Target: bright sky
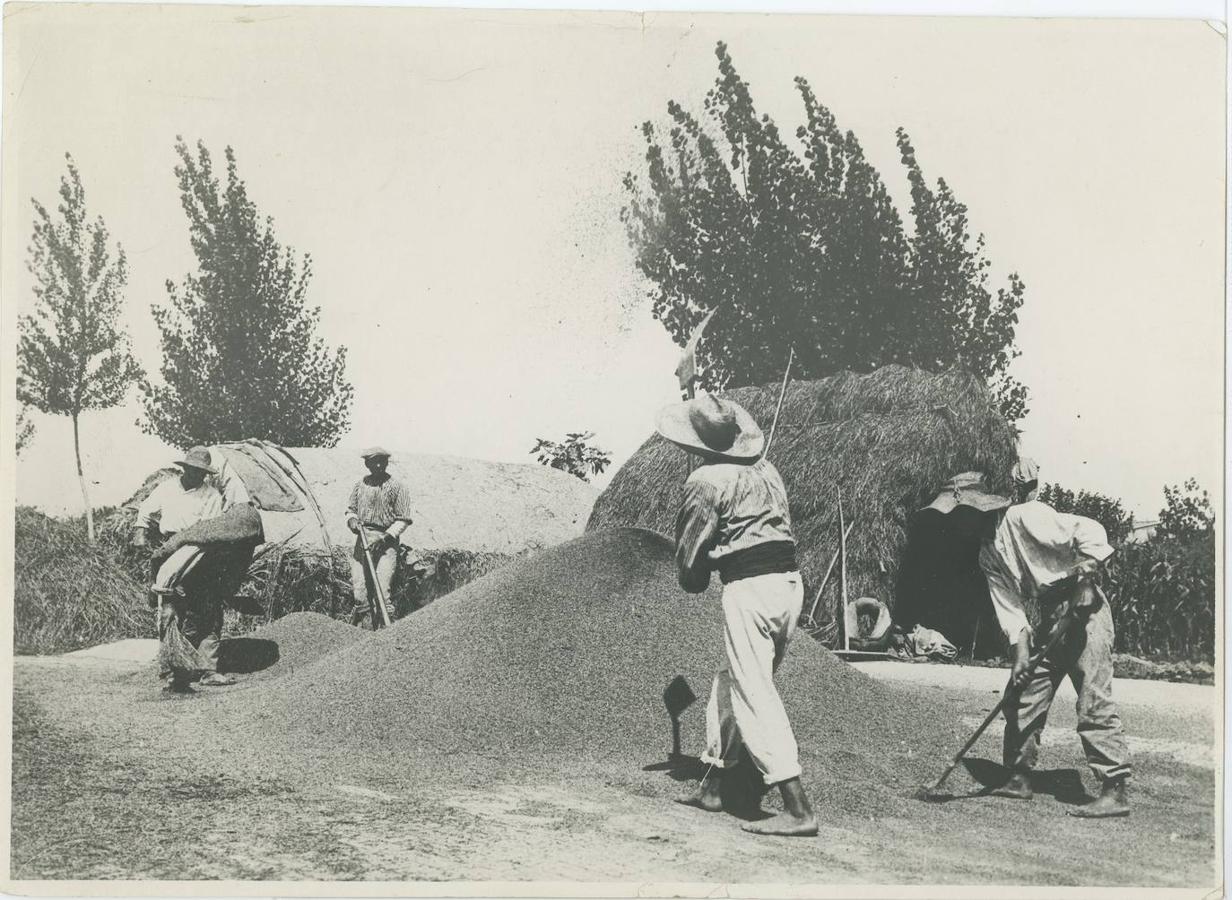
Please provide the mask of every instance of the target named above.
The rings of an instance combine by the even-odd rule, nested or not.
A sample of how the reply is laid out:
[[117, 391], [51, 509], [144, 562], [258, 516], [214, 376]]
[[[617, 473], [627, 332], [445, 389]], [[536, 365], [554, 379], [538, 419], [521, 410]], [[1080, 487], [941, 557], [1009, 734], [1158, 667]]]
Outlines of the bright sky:
[[[32, 298], [24, 260], [33, 196], [53, 202], [67, 149], [79, 164], [91, 211], [102, 216], [130, 255], [129, 326], [140, 361], [157, 373], [160, 352], [149, 308], [194, 266], [172, 169], [175, 135], [204, 140], [218, 159], [231, 143], [253, 200], [275, 220], [281, 241], [313, 256], [312, 302], [321, 305], [323, 337], [348, 347], [356, 401], [346, 446], [377, 442], [403, 450], [527, 462], [535, 438], [591, 429], [620, 462], [647, 437], [657, 406], [674, 399], [676, 350], [650, 313], [618, 216], [624, 171], [642, 167], [641, 121], [662, 118], [669, 98], [696, 110], [716, 74], [713, 46], [725, 39], [758, 104], [790, 135], [802, 117], [791, 79], [803, 74], [880, 169], [906, 212], [907, 189], [894, 144], [894, 127], [907, 128], [928, 177], [945, 176], [985, 234], [998, 279], [1016, 269], [1028, 284], [1014, 372], [1032, 391], [1022, 450], [1042, 461], [1044, 479], [1114, 494], [1144, 518], [1159, 511], [1163, 485], [1195, 476], [1215, 495], [1222, 482], [1223, 384], [1224, 37], [1203, 22], [840, 18], [422, 11], [392, 9], [8, 6], [5, 11], [3, 273], [5, 327]], [[82, 420], [87, 471], [98, 504], [119, 502], [173, 451], [138, 430], [136, 405]], [[38, 439], [18, 463], [17, 501], [61, 511], [79, 506], [68, 421], [38, 418]]]

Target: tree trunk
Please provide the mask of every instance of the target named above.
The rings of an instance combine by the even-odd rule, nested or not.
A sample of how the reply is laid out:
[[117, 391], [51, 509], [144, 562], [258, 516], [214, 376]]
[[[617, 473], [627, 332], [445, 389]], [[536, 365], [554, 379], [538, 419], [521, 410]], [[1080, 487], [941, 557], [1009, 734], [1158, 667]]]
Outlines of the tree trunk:
[[84, 505], [88, 539], [91, 544], [95, 541], [95, 533], [91, 506], [83, 471], [80, 450], [78, 414], [74, 413], [72, 417], [74, 444], [77, 472]]

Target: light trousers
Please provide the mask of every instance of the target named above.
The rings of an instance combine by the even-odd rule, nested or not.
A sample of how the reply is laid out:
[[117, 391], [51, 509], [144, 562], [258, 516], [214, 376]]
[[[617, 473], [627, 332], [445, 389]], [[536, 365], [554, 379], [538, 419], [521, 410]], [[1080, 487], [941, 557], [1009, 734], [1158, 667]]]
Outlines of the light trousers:
[[706, 711], [707, 747], [700, 760], [721, 769], [736, 764], [742, 744], [769, 786], [801, 776], [798, 748], [787, 714], [772, 678], [782, 660], [801, 613], [804, 597], [802, 579], [798, 572], [761, 575], [737, 580], [724, 586], [722, 600], [726, 662], [715, 675]]
[[1082, 628], [1076, 628], [1037, 668], [1034, 675], [1017, 696], [1005, 709], [1004, 764], [1015, 772], [1025, 773], [1035, 766], [1048, 713], [1060, 682], [1069, 676], [1077, 693], [1077, 728], [1089, 766], [1100, 783], [1130, 776], [1131, 762], [1117, 708], [1112, 698], [1114, 627], [1109, 603], [1105, 600]]
[[[376, 608], [377, 597], [367, 573], [366, 564], [363, 560], [363, 550], [356, 541], [356, 549], [351, 560], [351, 578], [357, 613]], [[376, 578], [380, 586], [387, 605], [387, 610], [392, 618], [393, 612], [391, 590], [398, 557], [397, 549], [383, 542], [378, 549], [372, 550]], [[368, 529], [366, 533], [370, 548], [381, 538], [382, 532]]]

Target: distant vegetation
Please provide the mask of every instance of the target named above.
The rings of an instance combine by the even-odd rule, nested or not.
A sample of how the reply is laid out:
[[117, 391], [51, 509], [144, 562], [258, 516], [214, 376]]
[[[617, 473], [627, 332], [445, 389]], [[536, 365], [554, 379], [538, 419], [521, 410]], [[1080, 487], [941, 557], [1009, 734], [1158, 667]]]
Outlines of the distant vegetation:
[[594, 438], [593, 432], [568, 433], [562, 443], [539, 438], [529, 453], [537, 455], [537, 461], [542, 465], [565, 471], [583, 481], [589, 481], [590, 476], [601, 474], [611, 463], [610, 453], [588, 443]]
[[1160, 522], [1151, 538], [1140, 542], [1127, 542], [1134, 522], [1119, 500], [1093, 492], [1067, 490], [1055, 484], [1044, 485], [1039, 498], [1063, 512], [1069, 512], [1100, 520], [1117, 549], [1107, 566], [1107, 592], [1112, 602], [1116, 629], [1116, 650], [1150, 658], [1213, 663], [1215, 650], [1215, 517], [1207, 494], [1192, 478], [1182, 485], [1164, 487], [1165, 506], [1159, 513]]

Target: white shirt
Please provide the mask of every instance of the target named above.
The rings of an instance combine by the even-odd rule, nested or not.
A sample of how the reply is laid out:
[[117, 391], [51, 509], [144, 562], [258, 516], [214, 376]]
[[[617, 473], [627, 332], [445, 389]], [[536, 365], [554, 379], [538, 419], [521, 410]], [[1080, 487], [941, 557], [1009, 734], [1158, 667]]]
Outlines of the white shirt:
[[1032, 501], [1011, 507], [1006, 511], [991, 543], [981, 546], [979, 561], [988, 581], [993, 604], [998, 620], [1010, 643], [1014, 644], [1023, 629], [1030, 630], [1023, 597], [1039, 598], [1042, 589], [1070, 574], [1077, 565], [1086, 560], [1104, 561], [1113, 553], [1103, 526], [1095, 520], [1076, 515], [1060, 513], [1041, 501]]
[[218, 516], [231, 505], [217, 487], [207, 481], [194, 488], [186, 490], [182, 485], [179, 476], [174, 476], [160, 483], [139, 507], [135, 527], [148, 528], [157, 519], [160, 531], [164, 534], [173, 534], [200, 521]]

